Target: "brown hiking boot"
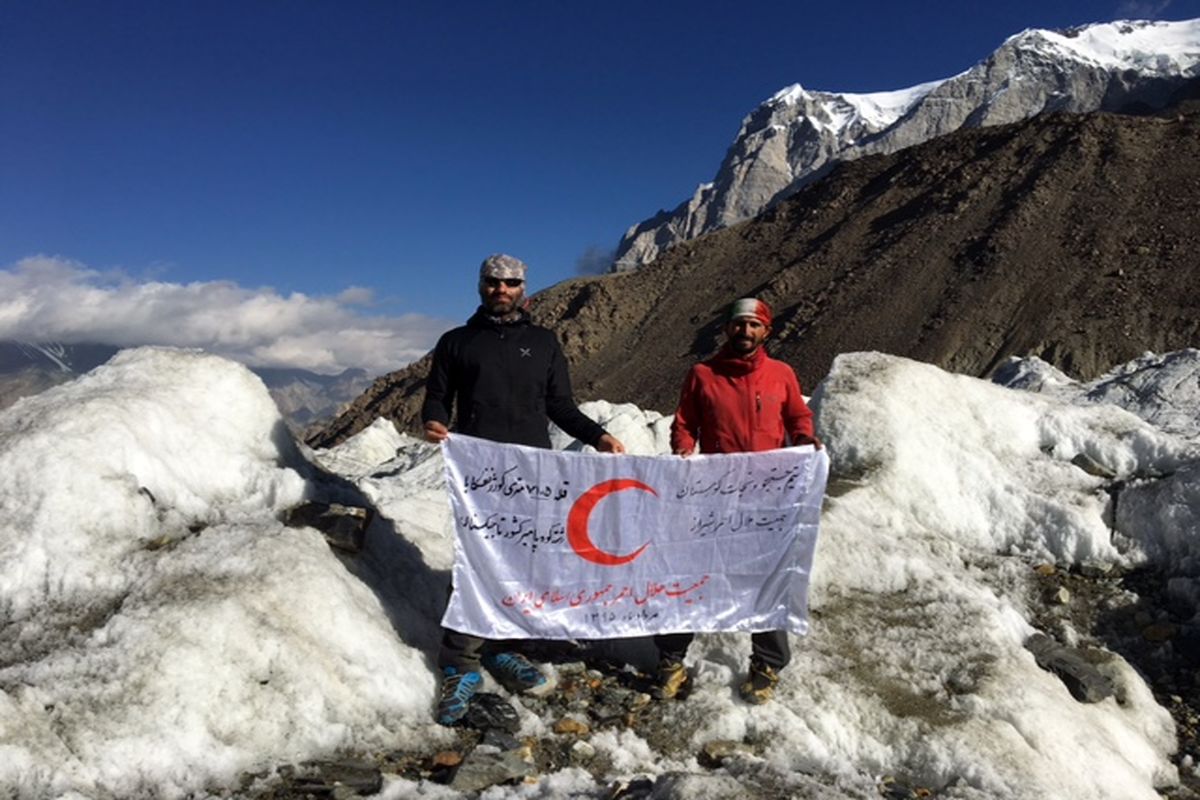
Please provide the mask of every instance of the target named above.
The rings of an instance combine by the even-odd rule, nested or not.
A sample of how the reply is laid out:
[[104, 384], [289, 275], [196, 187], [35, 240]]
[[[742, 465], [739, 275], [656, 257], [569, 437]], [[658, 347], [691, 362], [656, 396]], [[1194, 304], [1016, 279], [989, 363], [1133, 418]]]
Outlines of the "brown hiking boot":
[[659, 663], [657, 684], [652, 690], [652, 694], [656, 699], [665, 700], [676, 698], [684, 688], [689, 679], [687, 670], [682, 662], [665, 660]]
[[751, 662], [749, 674], [746, 681], [740, 686], [739, 693], [741, 697], [745, 702], [756, 705], [762, 705], [772, 698], [775, 687], [779, 680], [779, 675], [774, 669], [764, 664], [756, 662]]

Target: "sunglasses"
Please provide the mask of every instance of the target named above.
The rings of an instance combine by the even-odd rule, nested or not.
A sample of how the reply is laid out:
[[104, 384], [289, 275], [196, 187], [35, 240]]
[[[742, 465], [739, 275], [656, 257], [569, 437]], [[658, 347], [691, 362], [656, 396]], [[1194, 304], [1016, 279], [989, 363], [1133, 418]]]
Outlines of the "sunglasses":
[[508, 288], [516, 288], [521, 286], [525, 282], [521, 279], [513, 278], [506, 278], [484, 277], [484, 284], [489, 288], [495, 288], [499, 287], [501, 283]]

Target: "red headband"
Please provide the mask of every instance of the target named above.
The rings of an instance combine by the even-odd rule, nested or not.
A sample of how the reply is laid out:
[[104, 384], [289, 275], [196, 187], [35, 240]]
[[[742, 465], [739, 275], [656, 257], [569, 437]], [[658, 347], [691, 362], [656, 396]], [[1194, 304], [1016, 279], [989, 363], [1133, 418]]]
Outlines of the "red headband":
[[729, 311], [729, 321], [741, 317], [755, 317], [765, 325], [770, 326], [772, 322], [772, 313], [770, 307], [764, 302], [755, 298], [741, 298], [732, 304]]

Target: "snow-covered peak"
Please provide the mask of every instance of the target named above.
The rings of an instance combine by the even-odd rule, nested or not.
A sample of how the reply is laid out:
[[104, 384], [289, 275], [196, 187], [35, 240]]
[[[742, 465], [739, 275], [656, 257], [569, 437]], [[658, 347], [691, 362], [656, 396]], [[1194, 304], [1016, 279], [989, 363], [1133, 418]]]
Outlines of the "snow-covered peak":
[[1062, 30], [1029, 29], [1007, 39], [994, 53], [956, 75], [897, 90], [865, 93], [817, 91], [793, 83], [772, 95], [747, 115], [709, 190], [697, 193], [674, 210], [630, 227], [616, 252], [615, 269], [626, 270], [648, 262], [678, 242], [748, 219], [795, 193], [828, 170], [831, 164], [873, 154], [892, 153], [962, 128], [1009, 124], [1049, 111], [1121, 111], [1129, 107], [1160, 110], [1186, 82], [1200, 75], [1200, 19], [1177, 22], [1112, 22]]
[[[1200, 19], [1175, 22], [1155, 21], [1122, 21], [1095, 24], [1062, 30], [1028, 29], [1007, 39], [1002, 48], [1039, 51], [1055, 59], [1086, 63], [1110, 70], [1131, 70], [1144, 74], [1178, 74], [1196, 70], [1200, 65]], [[818, 128], [840, 130], [857, 121], [878, 131], [893, 124], [936, 88], [961, 75], [935, 80], [896, 90], [865, 93], [835, 92], [805, 89], [801, 83], [791, 84], [772, 95], [760, 107], [804, 106]], [[826, 122], [816, 109], [822, 109], [833, 122]]]
[[801, 84], [795, 83], [777, 92], [765, 101], [765, 105], [771, 105], [794, 104], [802, 99], [809, 97], [809, 93], [805, 90]]
[[1048, 51], [1051, 55], [1092, 64], [1111, 70], [1132, 70], [1145, 74], [1186, 72], [1195, 69], [1200, 62], [1200, 19], [1173, 22], [1161, 21], [1120, 21], [1091, 25], [1059, 31], [1030, 29], [1009, 38], [1004, 46]]
[[815, 105], [823, 107], [833, 121], [832, 125], [824, 126], [841, 129], [854, 122], [861, 122], [874, 129], [882, 129], [892, 124], [906, 113], [915, 104], [944, 81], [936, 80], [897, 90], [868, 93], [830, 92], [805, 90], [801, 84], [794, 84], [774, 94], [762, 105], [771, 107], [805, 105]]
[[856, 109], [863, 118], [880, 126], [886, 126], [898, 119], [916, 103], [945, 81], [936, 80], [897, 90], [860, 94], [840, 94], [841, 99]]

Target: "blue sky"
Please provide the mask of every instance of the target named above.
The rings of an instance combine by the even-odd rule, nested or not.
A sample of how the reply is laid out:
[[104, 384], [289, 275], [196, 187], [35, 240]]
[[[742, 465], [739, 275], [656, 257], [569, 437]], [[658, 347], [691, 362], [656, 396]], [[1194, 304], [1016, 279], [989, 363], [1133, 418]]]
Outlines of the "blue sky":
[[[0, 0], [0, 288], [41, 304], [69, 301], [76, 310], [101, 295], [126, 297], [126, 345], [158, 336], [168, 344], [188, 343], [182, 332], [135, 326], [148, 299], [168, 294], [181, 305], [211, 295], [240, 308], [258, 302], [271, 315], [315, 316], [396, 348], [401, 363], [474, 308], [474, 270], [485, 255], [504, 250], [528, 261], [534, 290], [576, 274], [590, 255], [611, 251], [626, 228], [663, 208], [672, 208], [713, 176], [745, 113], [777, 90], [796, 82], [817, 90], [880, 91], [947, 77], [981, 60], [1010, 35], [1028, 27], [1056, 27], [1121, 18], [1200, 18], [1200, 0], [1157, 2], [860, 3], [856, 4], [680, 2], [235, 2]], [[0, 307], [0, 335], [82, 337], [100, 335], [62, 309], [28, 330], [5, 329]], [[269, 324], [248, 360], [283, 361], [330, 336], [269, 343]], [[197, 327], [233, 340], [242, 321], [227, 319]], [[334, 369], [356, 356], [332, 351], [308, 365]], [[122, 320], [110, 320], [103, 334], [115, 336]], [[399, 326], [407, 332], [394, 342], [383, 336]]]

